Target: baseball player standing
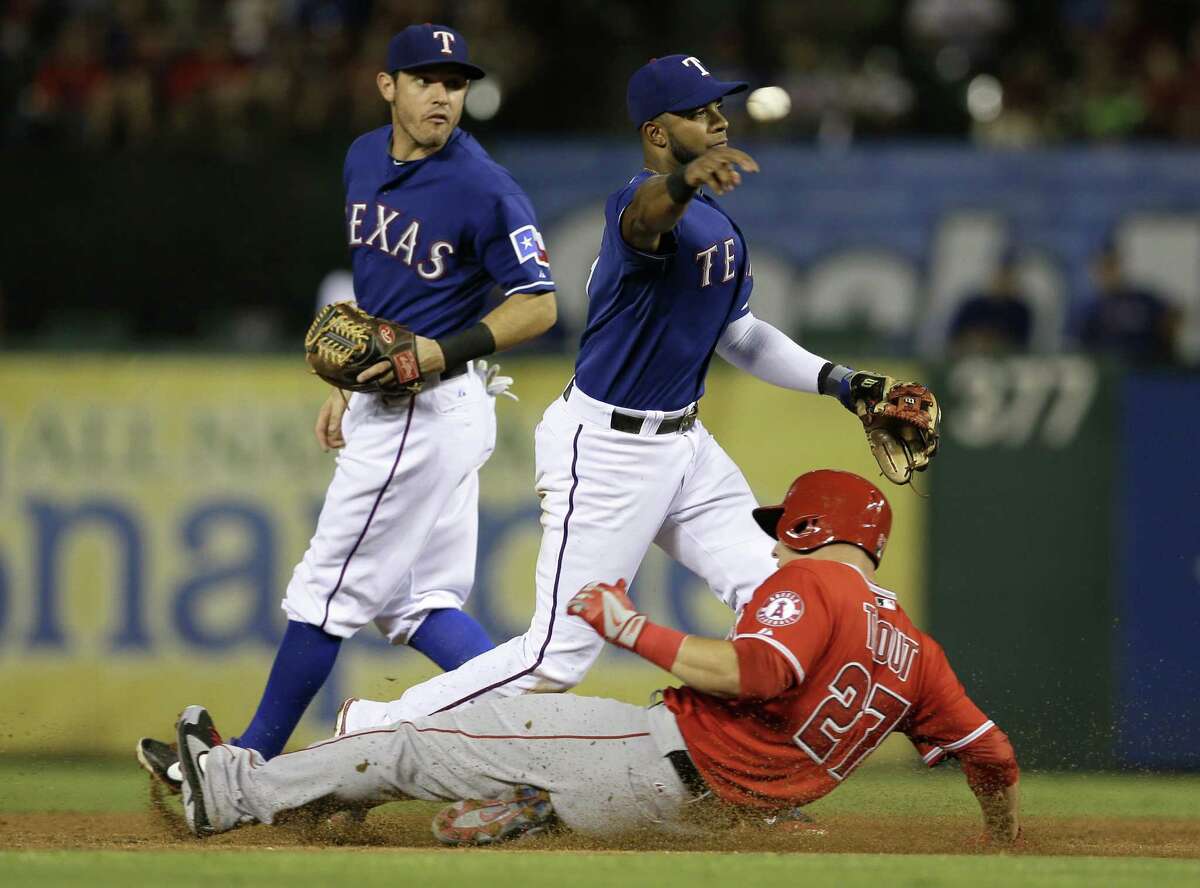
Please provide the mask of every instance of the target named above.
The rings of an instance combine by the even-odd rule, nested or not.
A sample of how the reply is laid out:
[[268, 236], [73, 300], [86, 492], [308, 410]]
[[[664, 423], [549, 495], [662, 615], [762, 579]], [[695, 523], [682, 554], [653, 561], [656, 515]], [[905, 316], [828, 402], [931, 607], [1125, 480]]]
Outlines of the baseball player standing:
[[750, 312], [752, 272], [745, 241], [735, 222], [704, 189], [721, 196], [740, 185], [743, 171], [757, 171], [755, 160], [728, 144], [728, 123], [720, 108], [723, 97], [746, 89], [743, 82], [720, 82], [693, 56], [675, 55], [653, 60], [634, 73], [628, 85], [628, 113], [640, 132], [645, 168], [608, 199], [602, 244], [588, 281], [589, 313], [572, 382], [547, 410], [536, 432], [536, 487], [541, 500], [543, 535], [537, 564], [535, 613], [529, 630], [455, 670], [408, 689], [399, 700], [385, 703], [352, 698], [342, 705], [337, 729], [348, 731], [447, 710], [487, 696], [568, 689], [578, 683], [604, 647], [600, 639], [577, 621], [563, 620], [568, 594], [598, 576], [634, 576], [652, 542], [701, 577], [730, 609], [739, 609], [773, 568], [769, 547], [749, 515], [755, 499], [741, 472], [696, 417], [713, 352], [769, 383], [803, 392], [837, 395], [847, 407], [859, 401], [877, 402], [889, 378], [836, 365], [810, 353]]
[[[316, 435], [323, 447], [342, 447], [314, 535], [282, 601], [289, 621], [256, 715], [236, 742], [270, 759], [280, 752], [309, 703], [333, 667], [341, 642], [372, 620], [393, 644], [409, 644], [449, 670], [492, 646], [483, 629], [461, 609], [472, 588], [477, 544], [478, 471], [492, 452], [496, 433], [492, 380], [474, 359], [520, 344], [548, 330], [555, 321], [555, 286], [532, 206], [516, 182], [459, 125], [469, 81], [485, 74], [469, 61], [464, 36], [442, 24], [411, 25], [392, 38], [377, 86], [391, 113], [391, 124], [363, 135], [350, 146], [345, 162], [346, 218], [357, 302], [366, 312], [404, 324], [417, 333], [417, 355], [428, 382], [421, 394], [396, 401], [356, 392], [346, 405], [341, 390], [333, 389], [317, 420]], [[159, 758], [159, 765], [171, 751], [146, 738], [138, 746], [139, 759]], [[498, 285], [507, 299], [481, 320], [485, 297]]]
[[914, 626], [893, 594], [873, 579], [891, 529], [892, 513], [883, 492], [858, 475], [823, 469], [798, 477], [780, 506], [755, 509], [752, 518], [773, 539], [779, 568], [754, 591], [727, 640], [702, 638], [649, 622], [628, 597], [625, 583], [588, 585], [571, 599], [565, 619], [670, 671], [686, 685], [663, 691], [663, 703], [644, 708], [609, 700], [561, 694], [490, 700], [437, 715], [335, 738], [263, 764], [257, 753], [223, 745], [203, 707], [186, 708], [176, 729], [186, 777], [184, 805], [190, 827], [200, 836], [248, 823], [271, 823], [278, 814], [327, 797], [344, 806], [380, 804], [400, 798], [463, 800], [445, 809], [434, 819], [434, 835], [447, 844], [485, 844], [544, 828], [556, 820], [572, 829], [601, 834], [643, 829], [680, 830], [710, 803], [765, 815], [810, 803], [835, 789], [894, 730], [908, 735], [927, 766], [956, 757], [982, 809], [987, 838], [1004, 845], [1019, 837], [1018, 765], [1006, 735], [969, 699], [937, 642]]

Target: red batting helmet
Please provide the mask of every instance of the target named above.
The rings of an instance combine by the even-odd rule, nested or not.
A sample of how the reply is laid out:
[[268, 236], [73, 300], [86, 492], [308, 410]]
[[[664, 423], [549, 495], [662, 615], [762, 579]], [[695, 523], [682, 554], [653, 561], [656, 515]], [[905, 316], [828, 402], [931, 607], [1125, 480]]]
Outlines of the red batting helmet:
[[792, 484], [782, 504], [754, 509], [754, 518], [766, 533], [797, 552], [809, 552], [836, 542], [852, 544], [864, 550], [878, 567], [893, 522], [891, 509], [882, 491], [864, 478], [849, 472], [830, 470], [818, 470], [801, 475]]

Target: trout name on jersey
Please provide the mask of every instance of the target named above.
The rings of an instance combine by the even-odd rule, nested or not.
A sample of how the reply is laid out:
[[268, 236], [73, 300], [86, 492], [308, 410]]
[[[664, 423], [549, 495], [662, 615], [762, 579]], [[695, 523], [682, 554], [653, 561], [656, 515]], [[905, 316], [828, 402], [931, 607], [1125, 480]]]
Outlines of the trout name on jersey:
[[[347, 209], [348, 225], [348, 240], [351, 247], [370, 247], [399, 260], [413, 268], [415, 257], [419, 255], [420, 243], [421, 220], [413, 217], [407, 226], [398, 225], [394, 231], [391, 226], [401, 216], [402, 212], [380, 204], [374, 204], [374, 214], [368, 213], [368, 203], [351, 203]], [[415, 267], [418, 274], [425, 280], [437, 280], [446, 273], [446, 258], [454, 254], [454, 245], [443, 240], [433, 242], [425, 256], [417, 261]]]
[[919, 651], [919, 644], [885, 619], [879, 616], [879, 608], [864, 601], [863, 608], [867, 615], [867, 629], [866, 646], [875, 662], [881, 665], [885, 665], [903, 681], [907, 681], [912, 665]]

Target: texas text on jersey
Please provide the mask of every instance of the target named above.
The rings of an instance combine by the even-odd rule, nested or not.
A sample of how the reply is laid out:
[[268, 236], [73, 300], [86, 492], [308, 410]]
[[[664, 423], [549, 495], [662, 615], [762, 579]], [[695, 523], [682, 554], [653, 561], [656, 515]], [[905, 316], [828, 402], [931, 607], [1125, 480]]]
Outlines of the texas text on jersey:
[[723, 700], [685, 687], [666, 690], [663, 699], [675, 715], [696, 766], [714, 792], [729, 801], [767, 809], [804, 804], [828, 794], [894, 730], [907, 735], [930, 767], [949, 755], [960, 759], [969, 781], [998, 779], [1010, 784], [1016, 775], [993, 775], [993, 769], [1017, 768], [1007, 737], [967, 696], [939, 644], [914, 626], [891, 592], [867, 581], [855, 567], [835, 561], [798, 560], [786, 564], [759, 588], [740, 616], [733, 634], [744, 692], [740, 700]]
[[389, 155], [392, 127], [386, 126], [360, 136], [349, 149], [345, 165], [347, 240], [352, 252], [355, 294], [358, 304], [369, 313], [403, 323], [422, 336], [438, 338], [470, 326], [483, 314], [487, 294], [497, 284], [504, 295], [554, 291], [548, 258], [531, 203], [507, 171], [493, 161], [473, 137], [457, 129], [442, 149], [427, 158], [400, 163]]

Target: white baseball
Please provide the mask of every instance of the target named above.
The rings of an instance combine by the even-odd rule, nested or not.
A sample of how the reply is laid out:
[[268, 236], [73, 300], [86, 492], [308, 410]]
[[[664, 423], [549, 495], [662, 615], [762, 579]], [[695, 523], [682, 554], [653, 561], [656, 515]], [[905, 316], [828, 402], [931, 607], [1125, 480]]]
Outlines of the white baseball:
[[767, 86], [752, 91], [748, 97], [746, 105], [748, 112], [752, 119], [762, 122], [772, 122], [782, 119], [790, 112], [791, 106], [790, 95], [780, 86]]

